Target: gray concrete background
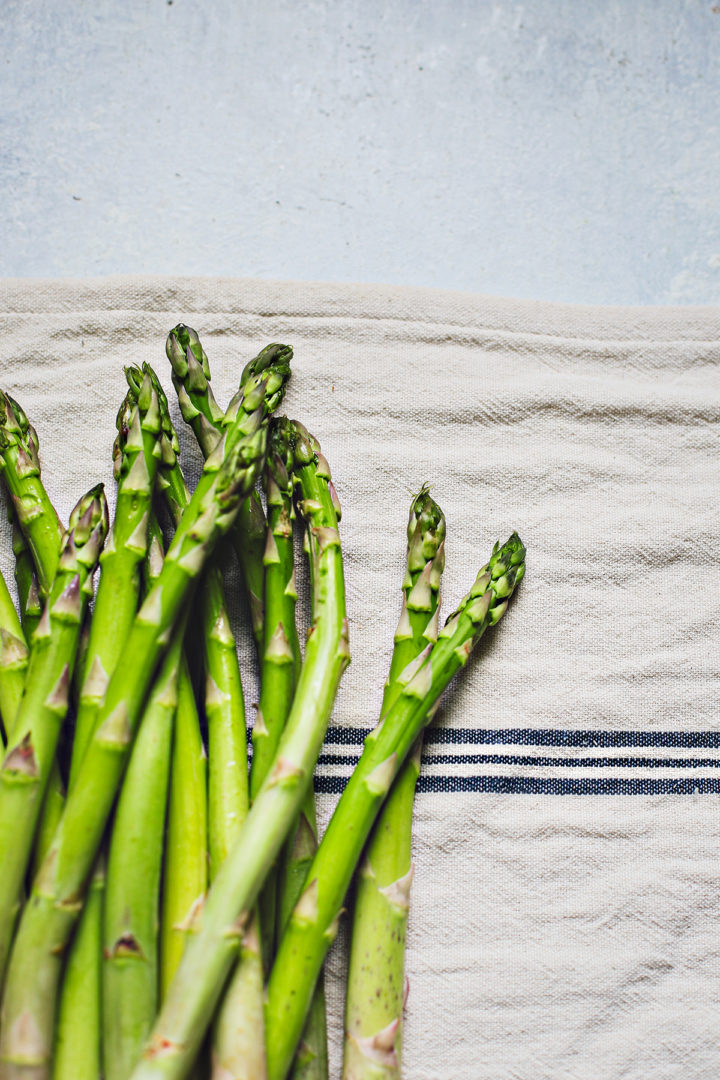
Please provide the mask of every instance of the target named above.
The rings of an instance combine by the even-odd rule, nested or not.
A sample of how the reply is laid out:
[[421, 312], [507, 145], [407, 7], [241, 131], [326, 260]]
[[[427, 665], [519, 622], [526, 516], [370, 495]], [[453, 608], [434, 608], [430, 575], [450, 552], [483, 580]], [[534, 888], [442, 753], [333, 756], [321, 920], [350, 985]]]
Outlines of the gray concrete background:
[[523, 3], [461, 0], [246, 0], [64, 0], [0, 0], [0, 276], [87, 276], [117, 273], [225, 275], [429, 285], [519, 297], [594, 303], [720, 303], [720, 4], [698, 0], [527, 0]]

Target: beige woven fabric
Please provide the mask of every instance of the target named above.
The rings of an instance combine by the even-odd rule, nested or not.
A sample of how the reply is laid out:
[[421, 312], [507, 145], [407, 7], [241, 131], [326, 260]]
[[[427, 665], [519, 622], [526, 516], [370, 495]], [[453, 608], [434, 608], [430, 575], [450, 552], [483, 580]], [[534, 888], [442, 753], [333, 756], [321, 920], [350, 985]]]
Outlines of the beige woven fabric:
[[[285, 409], [317, 434], [329, 459], [344, 510], [342, 525], [353, 660], [340, 689], [321, 779], [328, 789], [350, 770], [331, 758], [359, 754], [359, 730], [371, 726], [379, 704], [397, 616], [409, 498], [426, 480], [447, 514], [446, 611], [466, 589], [494, 543], [517, 527], [528, 547], [528, 574], [510, 610], [449, 694], [427, 744], [415, 839], [416, 872], [409, 935], [405, 1076], [414, 1080], [715, 1080], [719, 1072], [720, 769], [718, 707], [720, 644], [720, 309], [606, 309], [530, 303], [427, 290], [228, 280], [114, 278], [92, 281], [0, 282], [1, 385], [19, 399], [38, 429], [46, 484], [63, 518], [89, 484], [103, 479], [112, 495], [111, 447], [126, 362], [155, 364], [172, 399], [163, 340], [181, 318], [198, 329], [210, 359], [216, 396], [225, 402], [235, 389], [243, 363], [270, 339], [293, 343], [296, 357]], [[333, 1071], [338, 1076], [340, 988], [345, 943], [342, 935], [328, 962]], [[196, 476], [200, 458], [176, 411], [188, 473]], [[248, 702], [256, 696], [247, 634], [241, 640]], [[1, 526], [0, 568], [11, 573], [8, 530]], [[337, 796], [318, 796], [324, 821]]]

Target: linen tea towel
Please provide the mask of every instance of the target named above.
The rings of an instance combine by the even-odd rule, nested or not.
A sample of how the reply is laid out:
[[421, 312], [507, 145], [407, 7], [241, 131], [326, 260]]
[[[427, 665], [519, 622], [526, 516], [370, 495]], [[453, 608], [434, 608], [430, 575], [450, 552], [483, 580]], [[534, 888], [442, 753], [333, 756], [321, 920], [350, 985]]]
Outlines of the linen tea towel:
[[[269, 340], [289, 341], [296, 352], [284, 410], [319, 435], [341, 498], [352, 662], [343, 679], [318, 776], [320, 815], [326, 821], [380, 703], [399, 608], [407, 512], [411, 495], [428, 481], [449, 522], [443, 608], [450, 612], [498, 540], [517, 528], [528, 548], [528, 572], [507, 615], [451, 689], [427, 737], [416, 809], [415, 862], [407, 957], [409, 981], [403, 1072], [411, 1080], [706, 1080], [720, 1072], [718, 920], [720, 916], [718, 663], [720, 639], [720, 465], [720, 312], [716, 309], [598, 309], [510, 301], [428, 290], [208, 279], [109, 278], [92, 281], [10, 281], [0, 284], [2, 386], [20, 400], [38, 430], [45, 481], [62, 518], [93, 479], [103, 480], [113, 501], [111, 449], [115, 414], [124, 392], [123, 364], [151, 362], [171, 392], [163, 341], [179, 319], [197, 328], [210, 358], [215, 394], [222, 403], [235, 391], [243, 363]], [[342, 935], [327, 961], [332, 1071], [338, 1074], [344, 941]], [[201, 460], [170, 395], [189, 479], [196, 477]], [[249, 703], [256, 699], [250, 642], [235, 610]], [[9, 529], [2, 523], [0, 568], [12, 581]]]

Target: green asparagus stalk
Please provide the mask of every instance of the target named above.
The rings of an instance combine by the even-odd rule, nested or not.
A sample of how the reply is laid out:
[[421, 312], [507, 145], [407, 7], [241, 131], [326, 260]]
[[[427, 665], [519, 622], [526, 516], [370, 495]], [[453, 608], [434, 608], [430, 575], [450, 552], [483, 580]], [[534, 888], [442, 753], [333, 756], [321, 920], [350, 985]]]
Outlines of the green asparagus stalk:
[[[300, 669], [301, 657], [295, 617], [296, 599], [293, 533], [292, 426], [285, 417], [273, 419], [270, 427], [268, 452], [264, 476], [268, 524], [264, 556], [264, 636], [261, 666], [260, 698], [252, 733], [253, 753], [250, 774], [250, 796], [255, 797], [269, 771], [287, 718]], [[270, 968], [275, 948], [277, 874], [272, 870], [261, 893], [259, 905], [263, 961], [267, 972]]]
[[[8, 743], [7, 733], [12, 731], [24, 688], [26, 672], [28, 664], [28, 650], [18, 615], [4, 579], [0, 574], [0, 745], [3, 749]], [[9, 943], [22, 899], [22, 891], [18, 896], [18, 902], [11, 917], [12, 922], [5, 932]], [[2, 986], [2, 974], [0, 970], [0, 990]]]
[[71, 702], [76, 716], [79, 706], [80, 694], [84, 680], [84, 676], [88, 652], [91, 620], [90, 614], [88, 612], [81, 630], [78, 643], [76, 664], [74, 674], [73, 683], [71, 689]]
[[132, 1080], [180, 1079], [184, 1076], [206, 1032], [225, 981], [236, 958], [260, 888], [298, 814], [320, 750], [339, 682], [349, 657], [342, 562], [334, 503], [315, 443], [298, 423], [295, 428], [294, 471], [300, 494], [300, 510], [307, 521], [311, 537], [311, 556], [315, 560], [313, 620], [306, 647], [305, 659], [288, 720], [272, 768], [251, 807], [243, 827], [209, 890], [198, 931], [187, 944], [181, 963], [141, 1061], [132, 1073]]
[[68, 531], [64, 534], [57, 574], [35, 634], [26, 680], [26, 689], [11, 731], [7, 750], [0, 771], [0, 864], [4, 870], [0, 878], [0, 973], [4, 969], [9, 945], [9, 933], [23, 880], [31, 854], [33, 837], [47, 781], [52, 769], [59, 732], [68, 707], [68, 695], [79, 631], [88, 598], [92, 593], [92, 577], [107, 530], [107, 506], [101, 486], [97, 486], [81, 499], [72, 512]]
[[[268, 504], [268, 539], [266, 547], [265, 604], [265, 643], [259, 711], [253, 731], [253, 767], [251, 771], [251, 791], [261, 783], [271, 764], [289, 711], [301, 664], [301, 657], [295, 618], [296, 597], [292, 529], [292, 455], [288, 440], [293, 426], [283, 417], [276, 421], [275, 454], [268, 453], [265, 484]], [[261, 894], [261, 925], [263, 929], [263, 956], [268, 973], [274, 957], [275, 939], [284, 932], [285, 921], [300, 895], [306, 870], [317, 848], [317, 827], [314, 792], [311, 784], [303, 801], [298, 821], [283, 849], [278, 865], [279, 873], [271, 872]], [[294, 1080], [326, 1080], [328, 1069], [324, 986], [320, 976], [293, 1072]], [[340, 520], [340, 505], [334, 497], [336, 514]], [[265, 933], [268, 922], [273, 930], [271, 934]], [[334, 496], [334, 488], [329, 480], [329, 492]], [[323, 462], [329, 478], [329, 469]]]
[[8, 972], [0, 1031], [0, 1060], [8, 1071], [31, 1067], [33, 1080], [46, 1076], [52, 1047], [52, 1031], [61, 955], [76, 921], [84, 888], [110, 813], [150, 682], [182, 611], [217, 540], [230, 529], [240, 500], [252, 489], [263, 462], [266, 445], [266, 418], [269, 405], [280, 399], [288, 368], [280, 370], [269, 364], [261, 372], [253, 371], [228, 409], [224, 437], [205, 464], [203, 473], [175, 534], [159, 578], [135, 617], [124, 651], [124, 661], [111, 677], [92, 737], [51, 846], [35, 880], [30, 899], [23, 912]]
[[81, 686], [70, 773], [70, 788], [75, 783], [86, 749], [96, 727], [97, 718], [109, 680], [119, 661], [139, 605], [142, 566], [147, 552], [149, 520], [153, 488], [160, 448], [161, 430], [158, 397], [149, 375], [136, 392], [134, 387], [128, 391], [118, 412], [116, 424], [118, 433], [113, 449], [114, 472], [118, 485], [116, 506], [112, 531], [100, 560], [101, 568], [85, 661], [85, 677]]
[[261, 946], [259, 937], [257, 911], [250, 916], [242, 935], [237, 954], [237, 961], [212, 1029], [212, 1080], [266, 1080], [266, 1059], [264, 1033], [264, 994]]
[[[100, 1009], [101, 993], [101, 938], [96, 929], [102, 925], [106, 879], [106, 859], [101, 855], [95, 862], [88, 888], [82, 915], [63, 974], [63, 986], [58, 1011], [52, 1069], [53, 1080], [78, 1080], [99, 1077], [101, 1025]], [[32, 1062], [18, 1065], [0, 1064], [0, 1076], [30, 1078], [34, 1076]]]
[[[16, 514], [11, 501], [9, 505], [9, 518], [12, 524], [12, 545], [15, 558], [15, 576], [20, 604], [20, 619], [24, 636], [21, 641], [30, 643], [42, 613], [38, 575], [29, 546], [18, 523]], [[53, 765], [46, 789], [33, 851], [33, 874], [43, 857], [64, 805], [65, 786], [57, 759]], [[27, 665], [27, 652], [24, 668], [21, 657], [22, 648], [3, 636], [0, 663], [4, 663], [13, 670], [15, 684], [12, 696], [22, 693]], [[50, 556], [51, 564], [47, 569], [50, 573], [53, 563], [57, 565], [61, 535], [55, 530], [56, 512], [46, 497], [41, 505], [49, 515], [49, 539], [43, 550]], [[81, 648], [79, 643], [72, 687], [77, 685], [78, 669], [81, 665]], [[4, 717], [18, 707], [7, 702], [4, 706], [0, 698], [0, 708]], [[58, 553], [53, 552], [51, 538], [57, 536]], [[33, 430], [33, 448], [37, 455], [37, 437]], [[35, 480], [41, 485], [39, 473]], [[60, 746], [58, 756], [63, 751]]]
[[172, 755], [160, 938], [161, 956], [161, 999], [165, 996], [179, 964], [189, 935], [193, 932], [207, 890], [207, 763], [200, 731], [198, 711], [186, 661], [182, 660], [179, 671], [177, 707]]
[[[163, 828], [165, 820], [173, 727], [178, 698], [178, 676], [182, 650], [182, 634], [176, 631], [145, 711], [124, 782], [115, 821], [109, 859], [104, 922], [103, 1007], [104, 1024], [103, 1055], [105, 1080], [127, 1080], [139, 1055], [158, 1008], [158, 918], [163, 848]], [[169, 834], [168, 844], [177, 843], [177, 837]]]
[[[308, 871], [318, 847], [318, 834], [315, 807], [314, 794], [311, 790], [305, 798], [298, 823], [283, 853], [278, 885], [278, 940], [282, 938], [291, 914], [302, 892]], [[328, 1080], [327, 1032], [327, 1023], [323, 974], [321, 969], [316, 983], [310, 1007], [290, 1075], [293, 1080]]]
[[[218, 870], [248, 809], [247, 751], [245, 706], [235, 641], [226, 607], [222, 572], [216, 564], [206, 569], [199, 600], [201, 635], [205, 673], [205, 709], [208, 731], [208, 838], [209, 872], [211, 879]], [[188, 504], [190, 496], [179, 462], [179, 444], [170, 416], [167, 400], [154, 372], [145, 364], [144, 371], [150, 373], [157, 391], [164, 439], [162, 458], [158, 473], [158, 484], [173, 523], [177, 526]], [[137, 386], [142, 380], [142, 374], [138, 370], [133, 377]]]
[[[61, 524], [41, 481], [36, 432], [17, 403], [8, 397], [0, 408], [0, 415], [4, 413], [10, 429], [0, 443], [8, 448], [0, 453], [6, 470], [10, 495], [9, 515], [13, 528], [13, 552], [15, 556], [15, 576], [19, 595], [21, 620], [26, 642], [30, 643], [42, 613], [40, 578], [46, 583], [54, 578], [57, 568], [63, 532]], [[54, 762], [46, 791], [34, 853], [34, 860], [38, 859], [48, 835], [64, 802], [64, 786], [58, 764]], [[38, 569], [19, 521], [19, 509], [22, 504], [25, 512], [26, 526], [34, 540], [33, 550], [39, 562]], [[17, 447], [13, 450], [8, 444], [17, 439]]]
[[205, 693], [205, 710], [208, 734], [209, 803], [208, 810], [209, 832], [209, 867], [210, 879], [215, 877], [247, 813], [248, 805], [247, 745], [244, 699], [235, 642], [226, 608], [221, 574], [217, 568], [210, 567], [200, 602], [201, 628], [206, 676]]
[[20, 618], [26, 642], [31, 642], [33, 634], [42, 613], [38, 579], [32, 556], [11, 504], [8, 511], [12, 522], [12, 545], [15, 558], [15, 577], [20, 605]]
[[[223, 414], [215, 399], [211, 388], [209, 362], [195, 330], [180, 323], [169, 333], [166, 345], [166, 352], [172, 366], [173, 378], [183, 419], [191, 426], [204, 455], [211, 453], [222, 430]], [[265, 515], [257, 492], [252, 491], [241, 506], [230, 537], [240, 564], [246, 590], [253, 634], [260, 659], [263, 651], [263, 605], [264, 577], [263, 558], [266, 536]], [[292, 347], [270, 344], [249, 365], [263, 365], [268, 354], [279, 360], [281, 356], [288, 364], [292, 356]]]
[[57, 515], [40, 480], [37, 435], [21, 407], [14, 399], [0, 391], [0, 457], [2, 461], [4, 478], [13, 506], [15, 515], [29, 545], [37, 572], [40, 597], [47, 597], [56, 574], [63, 530]]
[[290, 1067], [312, 998], [312, 992], [326, 952], [335, 937], [341, 908], [356, 865], [379, 810], [401, 766], [425, 726], [442, 690], [467, 659], [471, 650], [488, 626], [495, 625], [506, 609], [508, 600], [524, 571], [525, 549], [515, 533], [501, 549], [496, 545], [489, 562], [479, 574], [474, 585], [438, 636], [437, 644], [429, 647], [401, 674], [402, 692], [366, 739], [364, 752], [342, 795], [308, 873], [306, 887], [290, 919], [269, 980], [266, 1019], [269, 1080], [284, 1080]]
[[[16, 506], [11, 495], [7, 516], [12, 524], [12, 543], [15, 560], [15, 575], [20, 603], [20, 620], [4, 580], [0, 588], [0, 713], [6, 736], [14, 723], [24, 686], [28, 659], [28, 645], [42, 612], [37, 571], [25, 536], [19, 525]], [[39, 548], [45, 561], [43, 567], [46, 578], [56, 572], [62, 538], [62, 528], [40, 479], [37, 436], [21, 408], [12, 399], [0, 397], [0, 418], [4, 417], [11, 430], [0, 434], [0, 458], [3, 470], [9, 476], [8, 491], [13, 483], [28, 504], [35, 504], [35, 512], [31, 517], [36, 535], [45, 538]], [[14, 438], [19, 444], [12, 450], [9, 444]], [[5, 471], [5, 455], [9, 463]], [[32, 459], [29, 468], [26, 459]], [[29, 471], [32, 475], [22, 476]]]
[[[347, 983], [343, 1080], [399, 1080], [400, 1072], [405, 975], [404, 958], [411, 870], [411, 830], [414, 795], [420, 767], [421, 735], [394, 783], [372, 831], [357, 880]], [[403, 604], [381, 708], [383, 716], [402, 692], [402, 673], [430, 643], [437, 641], [440, 578], [444, 561], [445, 518], [424, 487], [412, 501], [407, 532], [408, 543], [406, 575], [403, 584]]]
[[[171, 981], [181, 957], [187, 935], [192, 931], [193, 921], [200, 910], [207, 886], [208, 864], [208, 802], [207, 761], [200, 731], [199, 717], [187, 660], [180, 655], [178, 662], [174, 732], [170, 762], [169, 795], [162, 904], [159, 940], [160, 950], [159, 978], [161, 998]], [[157, 396], [162, 443], [158, 473], [158, 484], [176, 526], [191, 499], [179, 465], [179, 446], [164, 392], [155, 372], [146, 363], [141, 370], [135, 367], [126, 370], [131, 391], [139, 395], [144, 381], [150, 378]], [[216, 581], [218, 572], [211, 566], [204, 575]], [[151, 1022], [154, 1011], [146, 1020]]]
[[0, 734], [3, 746], [7, 744], [7, 734], [12, 731], [24, 688], [29, 655], [25, 637], [18, 614], [4, 579], [0, 574]]
[[[118, 487], [112, 531], [100, 559], [101, 571], [84, 660], [70, 767], [69, 788], [75, 785], [83, 757], [93, 733], [108, 680], [120, 660], [128, 633], [138, 608], [142, 568], [148, 548], [148, 525], [161, 436], [158, 401], [151, 379], [146, 379], [136, 393], [129, 389], [119, 409], [116, 421], [117, 435], [113, 448], [113, 468]], [[102, 1070], [102, 1009], [101, 1004], [103, 924], [103, 909], [106, 851], [99, 858], [96, 880], [69, 951], [59, 1008], [58, 1035], [53, 1074], [55, 1080], [94, 1080]]]
[[[200, 598], [199, 609], [206, 678], [205, 708], [208, 732], [208, 824], [210, 881], [216, 875], [247, 813], [249, 797], [248, 792], [246, 728], [244, 701], [235, 643], [225, 605], [223, 580], [218, 566], [208, 568]], [[226, 992], [223, 1009], [213, 1030], [212, 1075], [227, 1080], [236, 1075], [261, 1078], [264, 1072], [263, 1008], [264, 1004], [263, 972], [254, 920], [244, 935], [236, 974]], [[176, 456], [174, 465], [160, 470], [170, 515], [177, 521], [187, 502], [187, 490]]]
[[[244, 701], [235, 643], [225, 605], [224, 588], [220, 569], [212, 565], [206, 572], [199, 604], [200, 622], [206, 677], [205, 709], [208, 732], [208, 839], [210, 880], [215, 876], [247, 813], [248, 793], [246, 733]], [[245, 956], [241, 981], [235, 980], [228, 992], [230, 998], [240, 991], [243, 1015], [249, 1015], [251, 1038], [241, 1046], [243, 1069], [258, 1077], [262, 1075], [258, 1059], [264, 1060], [264, 1041], [262, 1037], [263, 991], [262, 966], [251, 962], [257, 935], [248, 931], [241, 948]], [[172, 452], [165, 453], [159, 472], [159, 480], [171, 518], [177, 523], [187, 505], [189, 496], [178, 460], [177, 440], [162, 389], [158, 387], [162, 421]], [[237, 1025], [227, 1030], [219, 1023], [213, 1049], [213, 1072], [220, 1071], [225, 1080], [231, 1075], [232, 1057], [238, 1050]], [[186, 910], [181, 909], [165, 918], [166, 931], [175, 922], [186, 925]], [[165, 982], [174, 970], [185, 940], [181, 937]], [[189, 875], [179, 874], [173, 858], [169, 867], [171, 881], [178, 876], [184, 883]], [[192, 889], [183, 901], [186, 909], [197, 896], [198, 879], [194, 893]], [[174, 896], [177, 890], [170, 883], [165, 894]], [[188, 793], [187, 781], [177, 790]], [[230, 1036], [227, 1047], [222, 1044], [225, 1033]], [[170, 852], [175, 847], [170, 839]]]
[[260, 699], [252, 736], [253, 756], [250, 774], [250, 794], [253, 799], [262, 785], [275, 755], [291, 704], [301, 662], [295, 614], [297, 595], [295, 582], [292, 520], [294, 516], [292, 502], [293, 426], [284, 416], [273, 420], [270, 427], [265, 473], [268, 525], [263, 560], [265, 570], [264, 583], [264, 634], [261, 675]]
[[[38, 576], [28, 544], [18, 524], [14, 508], [10, 502], [8, 510], [13, 529], [13, 551], [15, 558], [15, 575], [20, 604], [20, 619], [24, 635], [23, 642], [31, 643], [33, 634], [42, 613]], [[64, 803], [65, 787], [57, 758], [63, 752], [60, 744], [47, 784], [34, 844], [32, 865], [34, 871], [42, 857], [59, 818]], [[14, 695], [21, 694], [26, 674], [21, 662], [15, 673]], [[53, 552], [51, 543], [44, 548], [56, 566], [62, 537], [58, 535], [58, 552]], [[43, 504], [50, 509], [50, 535], [54, 533], [55, 512], [47, 499]], [[78, 660], [76, 660], [73, 685], [77, 674]], [[9, 658], [14, 650], [10, 641]], [[37, 452], [37, 440], [35, 435], [34, 448]], [[18, 701], [14, 706], [16, 715]], [[36, 481], [41, 484], [39, 474]], [[8, 716], [12, 707], [8, 705]]]
[[47, 852], [63, 811], [66, 798], [66, 787], [58, 760], [59, 749], [52, 766], [45, 790], [43, 802], [35, 835], [29, 878], [34, 877]]
[[[292, 427], [285, 417], [271, 420], [264, 483], [268, 504], [268, 526], [264, 554], [264, 638], [261, 659], [261, 681], [260, 700], [253, 731], [253, 755], [250, 776], [250, 794], [255, 796], [271, 765], [290, 707], [301, 659], [295, 620], [296, 598], [292, 526]], [[264, 1004], [264, 967], [269, 970], [274, 948], [276, 877], [274, 870], [269, 874], [241, 944], [238, 961], [213, 1026], [213, 1075], [222, 1080], [247, 1077], [260, 1078], [265, 1075]]]
[[[183, 632], [183, 626], [177, 628], [151, 693], [129, 761], [115, 815], [108, 862], [103, 924], [102, 1000], [103, 1004], [103, 1074], [106, 1080], [127, 1080], [157, 1011], [159, 994], [158, 939], [161, 879], [169, 773]], [[143, 569], [144, 592], [148, 592], [159, 575], [164, 559], [162, 537], [154, 514], [150, 515], [148, 552]]]

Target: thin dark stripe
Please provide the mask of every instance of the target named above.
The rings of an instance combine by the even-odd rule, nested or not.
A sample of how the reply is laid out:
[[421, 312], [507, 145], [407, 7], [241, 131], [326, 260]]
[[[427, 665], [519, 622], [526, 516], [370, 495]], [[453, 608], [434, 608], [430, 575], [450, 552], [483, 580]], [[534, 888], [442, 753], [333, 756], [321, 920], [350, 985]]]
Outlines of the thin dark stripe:
[[[720, 778], [674, 779], [568, 778], [496, 777], [495, 776], [451, 777], [426, 776], [420, 775], [417, 788], [421, 792], [486, 792], [512, 794], [583, 795], [653, 795], [676, 794], [680, 795], [720, 793]], [[346, 777], [315, 776], [315, 791], [319, 793], [340, 794], [347, 783]]]
[[[720, 748], [720, 730], [680, 731], [595, 730], [531, 729], [501, 729], [429, 728], [425, 735], [425, 744], [506, 744], [536, 746], [601, 747], [655, 747]], [[370, 729], [333, 726], [328, 729], [325, 743], [333, 745], [360, 745]]]
[[[422, 754], [422, 765], [455, 764], [481, 764], [556, 767], [582, 767], [605, 768], [615, 767], [630, 768], [720, 768], [720, 758], [685, 758], [611, 757], [578, 758], [556, 757], [535, 757], [530, 755], [474, 754], [444, 754], [440, 755]], [[357, 765], [360, 755], [321, 754], [318, 760], [319, 765], [330, 764], [352, 766]]]

